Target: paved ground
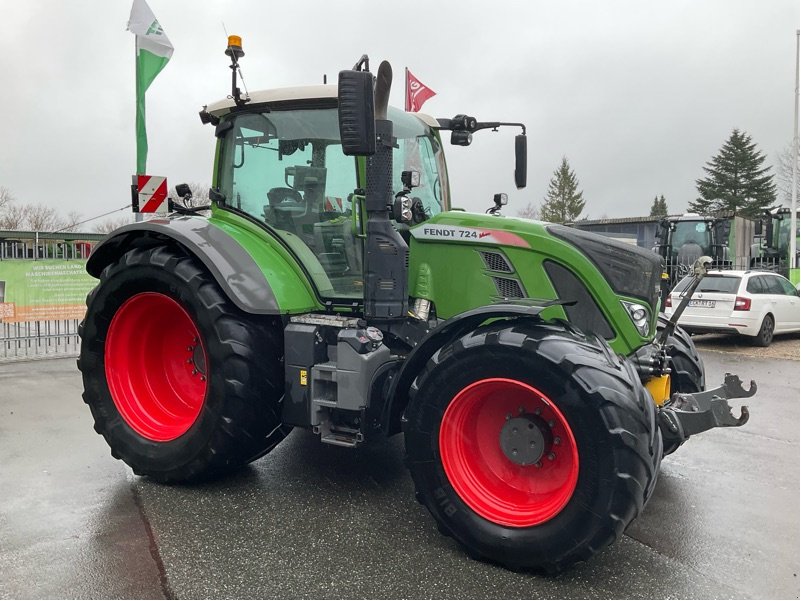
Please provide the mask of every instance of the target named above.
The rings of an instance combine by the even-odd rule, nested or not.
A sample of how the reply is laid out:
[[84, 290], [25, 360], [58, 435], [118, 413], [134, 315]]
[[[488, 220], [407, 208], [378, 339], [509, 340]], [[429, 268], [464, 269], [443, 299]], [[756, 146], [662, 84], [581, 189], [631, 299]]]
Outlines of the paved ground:
[[760, 381], [760, 393], [750, 404], [753, 419], [742, 429], [721, 430], [696, 438], [664, 461], [659, 482], [649, 506], [621, 540], [589, 562], [555, 578], [515, 573], [468, 559], [450, 539], [440, 536], [426, 511], [413, 500], [411, 482], [402, 463], [402, 440], [352, 451], [322, 446], [312, 435], [297, 430], [272, 453], [234, 477], [208, 485], [164, 487], [132, 476], [125, 466], [111, 458], [102, 438], [92, 433], [90, 413], [80, 400], [80, 379], [73, 359], [0, 365], [0, 598], [297, 598], [369, 597], [566, 598], [799, 598], [799, 368], [798, 361], [751, 358], [736, 353], [704, 352], [710, 383], [718, 382], [726, 370]]

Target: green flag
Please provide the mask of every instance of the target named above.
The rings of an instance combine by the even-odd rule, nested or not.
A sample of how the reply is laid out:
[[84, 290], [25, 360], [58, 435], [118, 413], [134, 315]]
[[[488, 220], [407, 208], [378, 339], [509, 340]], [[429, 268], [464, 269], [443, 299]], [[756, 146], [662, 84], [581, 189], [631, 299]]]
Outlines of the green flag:
[[145, 94], [149, 86], [158, 74], [168, 62], [173, 53], [173, 47], [150, 8], [144, 0], [134, 0], [127, 29], [136, 35], [136, 128], [137, 150], [137, 174], [145, 174], [148, 149], [146, 127]]

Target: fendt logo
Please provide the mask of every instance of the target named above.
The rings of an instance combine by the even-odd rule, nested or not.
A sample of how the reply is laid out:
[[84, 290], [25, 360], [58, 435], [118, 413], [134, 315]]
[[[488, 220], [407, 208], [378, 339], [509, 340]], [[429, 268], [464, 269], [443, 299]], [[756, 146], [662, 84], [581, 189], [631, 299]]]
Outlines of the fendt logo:
[[530, 244], [518, 234], [501, 230], [444, 225], [422, 225], [411, 230], [411, 234], [415, 239], [423, 241], [459, 241], [508, 246], [515, 246], [525, 248], [530, 248]]
[[154, 20], [148, 29], [145, 34], [146, 36], [153, 35], [160, 36], [165, 35], [162, 28], [157, 20]]

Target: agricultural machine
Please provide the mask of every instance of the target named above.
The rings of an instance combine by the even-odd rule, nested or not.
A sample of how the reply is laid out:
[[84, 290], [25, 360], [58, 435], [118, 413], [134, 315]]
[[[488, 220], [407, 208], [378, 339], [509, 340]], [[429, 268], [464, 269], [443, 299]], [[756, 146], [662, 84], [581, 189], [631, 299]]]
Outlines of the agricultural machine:
[[[525, 186], [526, 140], [522, 124], [480, 121], [464, 115], [441, 120], [388, 107], [392, 70], [384, 61], [374, 77], [364, 56], [353, 69], [340, 72], [338, 84], [240, 94], [233, 75], [232, 95], [200, 112], [217, 139], [209, 218], [176, 204], [177, 214], [120, 227], [95, 248], [86, 269], [100, 281], [88, 298], [79, 365], [96, 430], [136, 474], [169, 484], [228, 473], [272, 451], [294, 427], [312, 430], [324, 444], [353, 448], [370, 439], [402, 433], [417, 500], [429, 510], [441, 531], [461, 543], [470, 556], [510, 566], [555, 572], [588, 558], [615, 540], [641, 511], [653, 491], [662, 457], [704, 429], [745, 424], [748, 410], [734, 418], [726, 399], [751, 395], [733, 375], [719, 388], [705, 391], [704, 368], [690, 338], [671, 321], [658, 313], [661, 258], [652, 252], [567, 227], [499, 215], [505, 197], [498, 195], [489, 215], [453, 209], [441, 139], [449, 131], [451, 143], [465, 146], [482, 128], [521, 127], [515, 139], [515, 184]], [[694, 265], [696, 286], [712, 259], [702, 256]], [[243, 52], [234, 39], [226, 50], [235, 68]]]
[[[791, 244], [791, 209], [784, 207], [779, 207], [768, 211], [758, 220], [755, 235], [757, 241], [752, 250], [751, 266], [755, 268], [766, 269], [777, 272], [786, 277], [792, 278], [794, 284], [798, 283], [797, 269], [791, 274], [790, 248]], [[796, 249], [800, 248], [798, 231], [796, 231]]]

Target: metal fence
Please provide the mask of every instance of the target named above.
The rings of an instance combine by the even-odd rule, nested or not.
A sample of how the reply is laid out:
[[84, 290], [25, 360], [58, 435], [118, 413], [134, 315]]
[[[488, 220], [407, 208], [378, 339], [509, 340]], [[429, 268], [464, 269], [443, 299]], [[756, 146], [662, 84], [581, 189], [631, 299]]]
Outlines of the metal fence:
[[[786, 261], [775, 258], [764, 258], [736, 257], [726, 260], [719, 260], [712, 264], [712, 269], [725, 270], [756, 270], [776, 272], [787, 277], [787, 265]], [[692, 262], [679, 260], [674, 257], [672, 261], [668, 261], [662, 265], [669, 276], [670, 288], [671, 290], [682, 278], [690, 273], [692, 269]]]
[[51, 357], [77, 356], [81, 344], [78, 335], [79, 320], [74, 320], [61, 320], [9, 323], [0, 323], [0, 362], [21, 359], [29, 359]]

